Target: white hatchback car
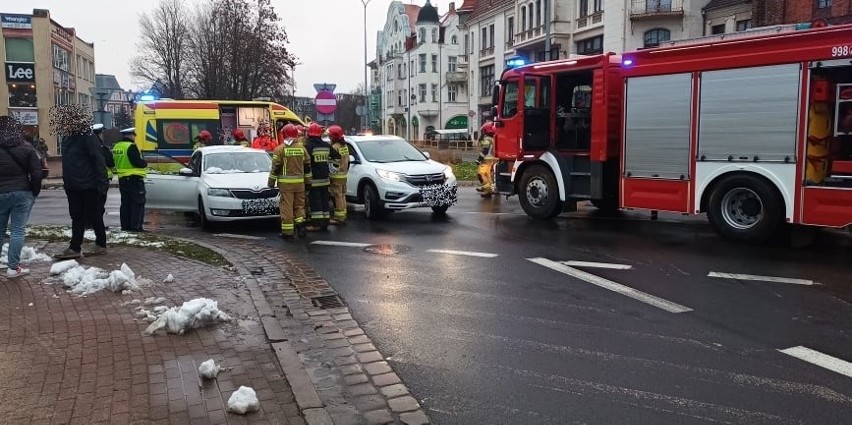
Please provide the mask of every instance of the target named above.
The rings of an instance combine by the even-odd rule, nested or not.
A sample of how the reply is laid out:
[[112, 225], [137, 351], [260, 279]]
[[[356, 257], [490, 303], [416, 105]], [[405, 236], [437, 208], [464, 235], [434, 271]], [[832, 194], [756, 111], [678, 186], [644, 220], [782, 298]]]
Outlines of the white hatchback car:
[[279, 213], [279, 189], [267, 188], [267, 181], [272, 161], [268, 153], [259, 150], [236, 146], [212, 146], [198, 149], [192, 155], [187, 167], [171, 158], [157, 154], [145, 153], [149, 164], [149, 171], [146, 181], [146, 208], [191, 212], [197, 212], [203, 227], [208, 228], [211, 222], [230, 221], [277, 217]]
[[449, 207], [457, 203], [457, 182], [451, 167], [430, 159], [428, 154], [421, 151], [400, 137], [387, 135], [375, 136], [347, 136], [345, 139], [350, 148], [351, 162], [347, 177], [346, 197], [349, 202], [364, 204], [367, 218], [372, 219], [380, 218], [389, 211], [400, 210], [421, 207], [430, 207], [435, 213], [445, 213]]

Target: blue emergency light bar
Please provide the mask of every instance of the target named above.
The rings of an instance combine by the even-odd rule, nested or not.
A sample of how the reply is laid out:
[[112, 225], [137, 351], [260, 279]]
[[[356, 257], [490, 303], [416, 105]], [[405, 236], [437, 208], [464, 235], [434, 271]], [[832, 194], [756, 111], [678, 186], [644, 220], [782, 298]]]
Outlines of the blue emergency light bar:
[[526, 65], [526, 59], [521, 56], [513, 56], [506, 61], [506, 67], [509, 69], [515, 68], [517, 67]]

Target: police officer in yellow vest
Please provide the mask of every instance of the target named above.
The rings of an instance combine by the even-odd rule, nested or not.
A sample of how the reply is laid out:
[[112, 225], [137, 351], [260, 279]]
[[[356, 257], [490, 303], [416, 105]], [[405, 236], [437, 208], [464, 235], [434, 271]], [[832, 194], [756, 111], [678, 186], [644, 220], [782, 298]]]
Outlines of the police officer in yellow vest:
[[128, 128], [121, 131], [122, 138], [114, 145], [112, 149], [121, 197], [120, 218], [122, 231], [144, 232], [143, 228], [146, 196], [144, 180], [147, 174], [147, 164], [134, 142], [135, 128]]
[[347, 145], [344, 138], [344, 130], [338, 125], [333, 125], [328, 128], [328, 134], [332, 143], [332, 147], [339, 155], [339, 159], [332, 160], [332, 172], [330, 175], [330, 193], [333, 204], [333, 217], [329, 224], [344, 225], [347, 217], [346, 189], [349, 164], [349, 153]]

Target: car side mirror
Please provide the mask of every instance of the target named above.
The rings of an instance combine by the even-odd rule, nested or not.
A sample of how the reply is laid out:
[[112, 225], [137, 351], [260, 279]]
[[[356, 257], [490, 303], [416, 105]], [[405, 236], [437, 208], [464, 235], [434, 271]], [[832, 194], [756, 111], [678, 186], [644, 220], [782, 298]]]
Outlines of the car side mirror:
[[354, 155], [348, 155], [349, 161], [351, 163], [356, 164], [361, 162], [357, 160]]
[[188, 168], [181, 168], [178, 172], [179, 175], [189, 177], [194, 176], [194, 173], [192, 169]]
[[431, 156], [429, 152], [427, 151], [423, 151], [424, 156], [428, 159], [431, 159]]

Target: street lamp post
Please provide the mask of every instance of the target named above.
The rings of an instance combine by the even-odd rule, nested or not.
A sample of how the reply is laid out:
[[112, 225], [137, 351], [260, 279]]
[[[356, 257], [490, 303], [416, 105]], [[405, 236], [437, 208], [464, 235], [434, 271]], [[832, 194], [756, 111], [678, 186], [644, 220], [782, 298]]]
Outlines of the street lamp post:
[[365, 127], [371, 127], [369, 101], [369, 93], [368, 70], [367, 61], [368, 57], [367, 36], [367, 6], [371, 0], [361, 0], [364, 8], [364, 63], [364, 103], [366, 108], [365, 113]]

